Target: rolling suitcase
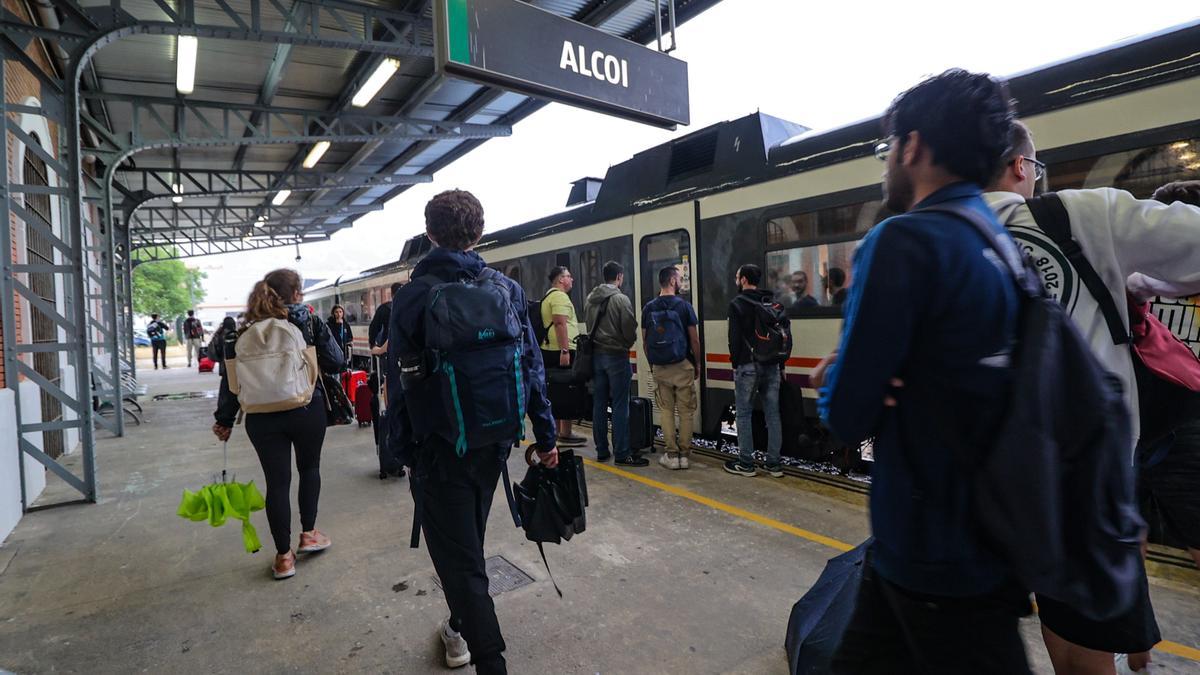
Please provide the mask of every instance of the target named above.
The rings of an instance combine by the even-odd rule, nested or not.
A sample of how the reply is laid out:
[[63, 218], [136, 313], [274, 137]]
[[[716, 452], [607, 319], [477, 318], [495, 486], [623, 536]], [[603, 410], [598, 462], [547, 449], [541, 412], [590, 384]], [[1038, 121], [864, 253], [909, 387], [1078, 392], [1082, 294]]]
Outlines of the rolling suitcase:
[[366, 381], [357, 386], [354, 398], [355, 414], [359, 427], [370, 426], [374, 420], [372, 412], [372, 405], [374, 394]]
[[214, 363], [212, 359], [207, 356], [201, 356], [198, 361], [198, 371], [202, 373], [207, 372], [212, 372], [214, 369]]
[[341, 381], [342, 387], [353, 406], [355, 403], [355, 399], [360, 384], [365, 384], [368, 377], [366, 371], [356, 370], [349, 370], [341, 372]]
[[387, 416], [397, 414], [404, 414], [402, 410], [389, 411], [387, 404], [387, 377], [381, 368], [382, 360], [375, 356], [373, 360], [373, 378], [378, 386], [379, 396], [372, 396], [371, 403], [373, 410], [375, 423], [373, 428], [379, 465], [379, 479], [384, 480], [390, 476], [403, 477], [405, 473], [402, 461], [398, 454], [399, 442], [391, 442], [390, 434], [394, 425]]
[[654, 429], [651, 402], [648, 398], [634, 397], [630, 400], [629, 409], [629, 425], [630, 447], [632, 451], [636, 452], [645, 450], [654, 451]]

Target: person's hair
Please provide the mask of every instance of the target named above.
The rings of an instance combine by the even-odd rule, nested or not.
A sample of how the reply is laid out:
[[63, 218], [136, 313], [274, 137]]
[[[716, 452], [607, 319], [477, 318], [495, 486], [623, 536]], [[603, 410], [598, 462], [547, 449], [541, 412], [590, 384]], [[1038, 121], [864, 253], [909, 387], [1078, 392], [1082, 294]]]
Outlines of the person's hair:
[[895, 98], [882, 119], [884, 136], [897, 136], [901, 148], [909, 133], [916, 131], [932, 153], [932, 162], [957, 177], [984, 186], [989, 184], [1002, 167], [1005, 153], [1011, 144], [1014, 112], [1007, 85], [984, 73], [971, 73], [961, 69], [952, 69], [923, 81]]
[[675, 275], [679, 274], [678, 268], [672, 265], [660, 269], [658, 275], [658, 280], [660, 287], [664, 287], [668, 286]]
[[344, 307], [339, 304], [332, 305], [329, 315], [331, 319], [335, 317], [336, 311], [340, 309], [343, 313], [343, 319], [345, 319], [345, 311]]
[[744, 264], [738, 268], [737, 277], [745, 279], [747, 283], [754, 286], [758, 286], [762, 278], [762, 273], [759, 266], [752, 264]]
[[554, 266], [547, 275], [548, 281], [553, 285], [563, 273], [567, 272], [569, 268], [565, 266]]
[[840, 288], [846, 283], [846, 272], [842, 269], [837, 267], [833, 267], [828, 269], [828, 278], [831, 286]]
[[610, 283], [615, 281], [619, 275], [623, 273], [624, 269], [622, 265], [615, 261], [608, 261], [603, 265], [602, 272], [604, 281]]
[[222, 322], [222, 329], [226, 331], [236, 330], [236, 320], [230, 316], [226, 316]]
[[244, 319], [247, 323], [271, 318], [288, 319], [287, 305], [302, 287], [301, 276], [293, 269], [281, 268], [268, 273], [263, 280], [256, 283], [248, 299]]
[[398, 292], [403, 286], [404, 284], [400, 282], [395, 282], [391, 284], [390, 291], [392, 296], [395, 296]]
[[152, 313], [151, 315], [151, 319], [153, 320], [157, 320], [159, 318], [159, 314], [155, 313]]
[[1035, 151], [1035, 147], [1032, 135], [1028, 127], [1022, 122], [1018, 120], [1013, 120], [1012, 125], [1012, 133], [1010, 143], [1004, 155], [1003, 159], [1005, 163], [1010, 162], [1018, 156], [1030, 157], [1034, 155]]
[[438, 246], [453, 250], [467, 250], [479, 241], [482, 235], [484, 224], [483, 208], [477, 198], [469, 192], [461, 190], [447, 190], [433, 197], [425, 207], [426, 230], [428, 235]]
[[193, 317], [194, 315], [194, 310], [187, 310], [187, 316], [189, 317]]

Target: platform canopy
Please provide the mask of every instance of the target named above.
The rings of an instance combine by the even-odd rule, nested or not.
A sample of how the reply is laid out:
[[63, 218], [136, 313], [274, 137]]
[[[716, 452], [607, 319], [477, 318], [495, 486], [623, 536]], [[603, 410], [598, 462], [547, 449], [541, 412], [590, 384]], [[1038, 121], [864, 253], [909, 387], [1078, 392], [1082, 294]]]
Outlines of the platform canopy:
[[[164, 0], [124, 0], [120, 2], [53, 3], [57, 12], [41, 11], [41, 34], [77, 34], [80, 40], [64, 40], [67, 51], [102, 34], [80, 79], [84, 153], [100, 151], [93, 198], [104, 194], [105, 170], [111, 175], [115, 217], [127, 221], [130, 243], [140, 259], [163, 259], [269, 247], [325, 239], [414, 184], [432, 180], [433, 174], [490, 138], [511, 135], [513, 125], [545, 104], [544, 100], [443, 76], [436, 69], [433, 20], [435, 0], [362, 1], [234, 0], [175, 2]], [[655, 7], [665, 27], [670, 9], [681, 23], [717, 0], [645, 0], [535, 0], [529, 4], [638, 43], [656, 42]]]

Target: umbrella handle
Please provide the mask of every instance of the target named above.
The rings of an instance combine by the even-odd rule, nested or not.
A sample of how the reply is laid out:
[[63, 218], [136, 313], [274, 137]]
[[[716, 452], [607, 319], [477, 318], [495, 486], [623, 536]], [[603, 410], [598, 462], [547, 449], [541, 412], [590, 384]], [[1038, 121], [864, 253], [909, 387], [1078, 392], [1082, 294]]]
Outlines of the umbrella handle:
[[221, 476], [222, 483], [226, 482], [227, 462], [227, 448], [228, 442], [227, 440], [223, 442], [223, 466]]

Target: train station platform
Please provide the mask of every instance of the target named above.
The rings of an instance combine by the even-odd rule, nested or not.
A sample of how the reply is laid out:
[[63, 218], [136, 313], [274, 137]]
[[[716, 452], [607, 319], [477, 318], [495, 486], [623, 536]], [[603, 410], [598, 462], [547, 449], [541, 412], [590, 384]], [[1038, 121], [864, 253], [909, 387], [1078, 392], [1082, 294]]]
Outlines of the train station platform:
[[[182, 489], [206, 485], [221, 468], [222, 448], [210, 433], [214, 400], [186, 395], [215, 390], [218, 377], [179, 368], [163, 371], [140, 369], [140, 380], [155, 394], [178, 395], [145, 403], [145, 420], [122, 437], [98, 442], [99, 503], [30, 512], [0, 549], [0, 668], [19, 673], [52, 672], [444, 672], [435, 627], [447, 612], [426, 551], [407, 548], [413, 508], [406, 479], [379, 480], [371, 430], [354, 426], [330, 428], [323, 454], [320, 526], [335, 542], [329, 551], [300, 560], [296, 577], [279, 583], [270, 578], [271, 551], [245, 554], [236, 523], [217, 529], [175, 516]], [[490, 520], [486, 552], [515, 566], [504, 575], [513, 587], [495, 597], [512, 673], [787, 673], [783, 643], [790, 607], [818, 577], [827, 559], [868, 536], [862, 500], [818, 492], [801, 478], [737, 478], [724, 473], [716, 460], [697, 458], [689, 471], [672, 472], [653, 465], [636, 471], [589, 462], [590, 523], [585, 534], [545, 552], [564, 597], [557, 598], [535, 546], [514, 528], [500, 490]], [[1166, 642], [1154, 654], [1157, 672], [1200, 672], [1200, 589], [1157, 578], [1151, 590]], [[240, 427], [229, 444], [230, 469], [241, 479], [262, 483], [260, 467]], [[1030, 656], [1038, 673], [1051, 673], [1035, 618], [1022, 622]], [[69, 488], [51, 484], [42, 501], [70, 499]], [[266, 520], [261, 511], [252, 519], [264, 542], [270, 542]], [[523, 475], [519, 458], [512, 458], [512, 475]]]

